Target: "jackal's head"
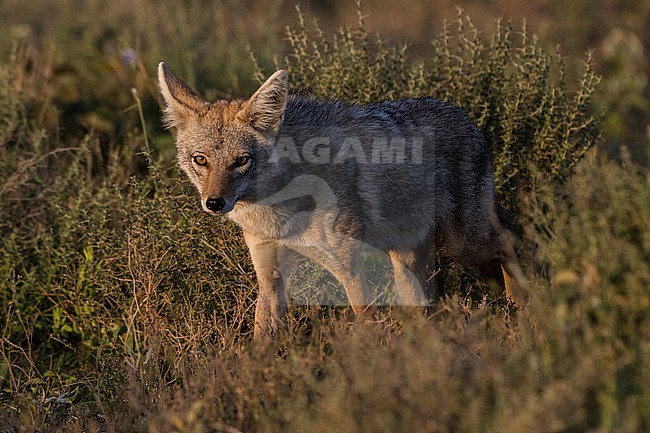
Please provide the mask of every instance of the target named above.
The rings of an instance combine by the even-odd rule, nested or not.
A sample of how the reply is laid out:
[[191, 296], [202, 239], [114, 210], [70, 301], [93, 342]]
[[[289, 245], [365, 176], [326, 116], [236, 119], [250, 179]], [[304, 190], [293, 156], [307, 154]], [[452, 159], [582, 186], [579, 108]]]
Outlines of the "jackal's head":
[[165, 119], [167, 126], [177, 128], [177, 157], [179, 164], [199, 191], [203, 208], [209, 212], [230, 212], [239, 200], [255, 200], [260, 185], [274, 170], [273, 164], [270, 160], [271, 152], [284, 117], [287, 98], [287, 79], [285, 71], [278, 71], [269, 78], [249, 100], [215, 101], [211, 102], [205, 101], [175, 76], [167, 65], [161, 62], [158, 71], [159, 85], [166, 104]]

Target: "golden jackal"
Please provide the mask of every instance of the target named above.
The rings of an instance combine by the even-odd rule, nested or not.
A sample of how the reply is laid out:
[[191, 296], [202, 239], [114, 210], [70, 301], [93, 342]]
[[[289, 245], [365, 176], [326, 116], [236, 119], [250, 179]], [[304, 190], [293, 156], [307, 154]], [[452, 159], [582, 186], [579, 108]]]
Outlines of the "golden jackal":
[[500, 270], [507, 295], [523, 303], [525, 280], [516, 261], [509, 232], [501, 226], [496, 210], [490, 150], [480, 133], [463, 111], [449, 104], [429, 98], [389, 101], [363, 106], [288, 94], [287, 77], [285, 71], [276, 71], [249, 99], [205, 101], [175, 76], [166, 64], [159, 64], [159, 84], [166, 104], [165, 119], [168, 126], [177, 128], [178, 163], [198, 189], [205, 212], [225, 214], [242, 228], [258, 278], [259, 290], [255, 318], [255, 337], [268, 335], [277, 328], [286, 309], [285, 264], [296, 252], [325, 267], [344, 287], [350, 304], [357, 315], [372, 304], [361, 265], [361, 250], [367, 246], [387, 253], [392, 263], [396, 290], [395, 304], [421, 307], [428, 302], [422, 290], [427, 254], [432, 247], [441, 248], [460, 264]]

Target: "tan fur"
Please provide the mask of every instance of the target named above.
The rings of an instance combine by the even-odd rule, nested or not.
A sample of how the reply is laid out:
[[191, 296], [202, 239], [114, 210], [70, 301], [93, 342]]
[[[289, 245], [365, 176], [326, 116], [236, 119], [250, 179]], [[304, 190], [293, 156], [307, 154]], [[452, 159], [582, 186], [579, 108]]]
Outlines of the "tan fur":
[[479, 132], [462, 111], [446, 103], [426, 98], [356, 106], [337, 101], [319, 101], [287, 94], [287, 73], [278, 70], [249, 100], [205, 102], [161, 63], [159, 69], [159, 84], [166, 104], [165, 123], [177, 129], [178, 163], [198, 189], [205, 211], [225, 214], [241, 227], [260, 283], [255, 320], [255, 337], [270, 336], [279, 325], [286, 309], [288, 273], [296, 253], [309, 258], [326, 268], [340, 281], [356, 314], [362, 315], [372, 304], [361, 265], [361, 251], [368, 249], [388, 254], [393, 264], [397, 305], [422, 307], [428, 302], [423, 290], [427, 254], [431, 248], [442, 248], [462, 265], [498, 267], [509, 298], [525, 304], [525, 278], [515, 259], [511, 233], [501, 226], [496, 212], [490, 152]]

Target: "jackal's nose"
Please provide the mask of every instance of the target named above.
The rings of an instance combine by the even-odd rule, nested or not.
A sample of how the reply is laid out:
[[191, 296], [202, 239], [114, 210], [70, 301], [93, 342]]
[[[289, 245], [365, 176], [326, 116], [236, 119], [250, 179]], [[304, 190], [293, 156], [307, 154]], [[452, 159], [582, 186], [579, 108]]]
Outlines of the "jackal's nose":
[[206, 201], [206, 206], [210, 211], [217, 212], [222, 211], [225, 206], [226, 202], [225, 201], [222, 197], [209, 197]]

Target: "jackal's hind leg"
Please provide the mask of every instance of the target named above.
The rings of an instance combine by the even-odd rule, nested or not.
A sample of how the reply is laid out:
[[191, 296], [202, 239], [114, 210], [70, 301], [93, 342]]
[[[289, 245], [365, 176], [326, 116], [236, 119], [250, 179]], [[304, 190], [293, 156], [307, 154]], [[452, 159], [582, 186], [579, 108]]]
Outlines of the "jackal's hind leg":
[[392, 250], [388, 252], [392, 263], [395, 282], [396, 298], [394, 302], [395, 305], [409, 307], [423, 307], [428, 304], [426, 296], [424, 283], [426, 280], [426, 250], [421, 247], [420, 251], [400, 251]]

